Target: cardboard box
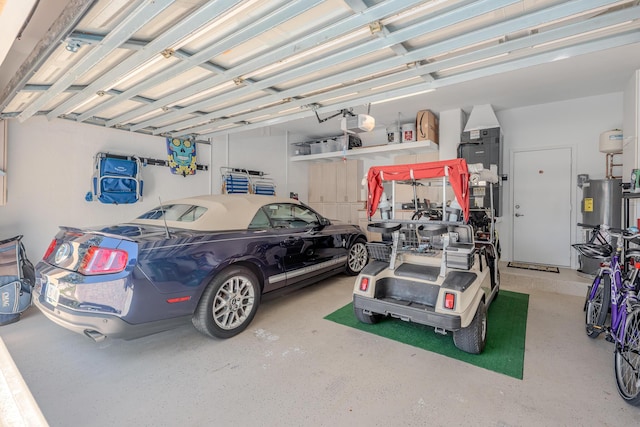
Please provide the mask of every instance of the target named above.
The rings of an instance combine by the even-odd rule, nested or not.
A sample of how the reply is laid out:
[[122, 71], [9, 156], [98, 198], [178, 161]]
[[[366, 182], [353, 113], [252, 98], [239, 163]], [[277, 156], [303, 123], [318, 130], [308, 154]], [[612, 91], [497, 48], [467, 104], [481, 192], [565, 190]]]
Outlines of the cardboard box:
[[429, 140], [437, 144], [438, 143], [439, 125], [438, 118], [429, 110], [422, 110], [417, 113], [416, 121], [417, 137], [417, 141]]

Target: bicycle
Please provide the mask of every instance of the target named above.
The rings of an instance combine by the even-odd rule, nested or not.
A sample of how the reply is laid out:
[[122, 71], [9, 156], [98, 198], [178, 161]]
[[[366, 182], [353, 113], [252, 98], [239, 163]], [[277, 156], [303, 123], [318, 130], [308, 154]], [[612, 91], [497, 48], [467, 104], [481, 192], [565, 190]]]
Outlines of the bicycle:
[[[613, 252], [610, 245], [590, 243], [571, 245], [585, 256], [603, 260], [609, 255], [611, 260], [603, 262], [587, 294], [586, 315], [586, 332], [589, 337], [594, 338], [602, 332], [607, 332], [607, 341], [615, 343], [614, 358], [614, 367], [617, 387], [620, 395], [628, 403], [636, 406], [640, 404], [640, 301], [638, 297], [638, 269], [635, 264], [635, 257], [640, 256], [640, 250], [636, 249], [624, 250], [624, 241], [639, 238], [640, 233], [629, 233], [628, 231], [613, 229], [603, 225], [597, 229], [598, 234], [603, 228], [611, 237], [616, 239], [616, 248]], [[625, 260], [630, 259], [630, 267], [624, 277], [620, 262], [623, 251]], [[604, 327], [609, 309], [611, 313], [611, 323], [609, 327]]]
[[579, 252], [586, 257], [600, 261], [600, 266], [592, 283], [588, 288], [583, 309], [586, 314], [585, 324], [587, 337], [594, 338], [598, 337], [604, 330], [604, 324], [607, 317], [611, 294], [610, 287], [610, 279], [612, 272], [611, 260], [613, 249], [608, 241], [609, 237], [606, 233], [606, 229], [602, 231], [600, 225], [590, 225], [578, 223], [579, 226], [592, 228], [591, 237], [587, 243], [577, 244], [571, 245]]

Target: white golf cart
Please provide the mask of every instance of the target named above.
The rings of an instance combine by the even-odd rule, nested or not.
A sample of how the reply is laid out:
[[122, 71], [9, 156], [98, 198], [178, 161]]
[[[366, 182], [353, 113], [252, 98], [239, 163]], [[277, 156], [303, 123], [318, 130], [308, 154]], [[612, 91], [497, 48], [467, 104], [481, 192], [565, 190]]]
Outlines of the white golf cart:
[[382, 241], [367, 243], [371, 261], [358, 276], [354, 287], [353, 298], [355, 316], [362, 322], [372, 324], [384, 317], [389, 316], [434, 327], [437, 333], [453, 332], [454, 345], [463, 351], [476, 354], [482, 352], [486, 343], [487, 320], [486, 310], [499, 291], [498, 252], [492, 211], [490, 220], [485, 223], [490, 229], [482, 229], [469, 223], [469, 181], [497, 182], [497, 175], [473, 164], [471, 174], [464, 158], [443, 161], [403, 165], [372, 167], [368, 173], [368, 216], [375, 214], [382, 193], [384, 180], [393, 182], [442, 179], [444, 202], [447, 183], [451, 188], [461, 209], [450, 210], [442, 203], [442, 220], [434, 220], [428, 215], [413, 215], [420, 219], [404, 220], [388, 219], [368, 224], [368, 230], [382, 234]]

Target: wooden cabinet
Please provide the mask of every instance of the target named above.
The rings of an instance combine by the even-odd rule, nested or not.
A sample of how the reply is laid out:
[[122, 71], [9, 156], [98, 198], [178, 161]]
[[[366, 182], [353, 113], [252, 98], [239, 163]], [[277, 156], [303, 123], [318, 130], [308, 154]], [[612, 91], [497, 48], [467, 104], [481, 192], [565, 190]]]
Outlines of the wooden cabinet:
[[338, 219], [338, 208], [336, 203], [311, 203], [307, 204], [313, 209], [326, 218], [331, 219]]
[[309, 203], [316, 203], [339, 202], [339, 203], [360, 201], [361, 197], [361, 183], [363, 175], [363, 164], [362, 160], [356, 159], [347, 160], [315, 163], [309, 163]]
[[364, 175], [363, 168], [363, 160], [349, 159], [339, 162], [335, 162], [336, 166], [336, 201], [340, 203], [345, 202], [356, 202], [362, 200], [361, 193], [362, 186], [361, 183]]
[[336, 215], [335, 219], [342, 221], [346, 223], [350, 223], [351, 212], [351, 208], [350, 204], [346, 203], [337, 203], [336, 206], [336, 211], [337, 215]]
[[322, 203], [323, 190], [322, 171], [322, 163], [310, 163], [308, 169], [308, 202], [310, 205], [318, 203]]
[[324, 162], [320, 163], [311, 163], [309, 166], [309, 203], [331, 203], [337, 201], [336, 184], [337, 186], [337, 177], [336, 173], [337, 167], [337, 162]]

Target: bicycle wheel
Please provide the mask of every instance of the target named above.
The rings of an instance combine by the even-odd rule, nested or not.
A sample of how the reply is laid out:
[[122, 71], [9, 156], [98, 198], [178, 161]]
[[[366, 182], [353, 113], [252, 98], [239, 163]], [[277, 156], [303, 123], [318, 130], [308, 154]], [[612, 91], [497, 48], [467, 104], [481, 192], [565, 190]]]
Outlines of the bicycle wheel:
[[630, 313], [628, 313], [624, 327], [623, 343], [616, 343], [615, 358], [615, 369], [616, 381], [619, 393], [624, 400], [628, 403], [636, 406], [640, 405], [640, 306], [636, 305]]
[[[586, 334], [591, 338], [595, 338], [601, 334], [604, 330], [604, 326], [607, 316], [610, 302], [611, 286], [611, 277], [607, 274], [597, 276], [593, 283], [589, 289], [587, 294], [586, 309], [586, 320], [585, 318]], [[591, 293], [594, 286], [598, 283], [595, 293]]]

